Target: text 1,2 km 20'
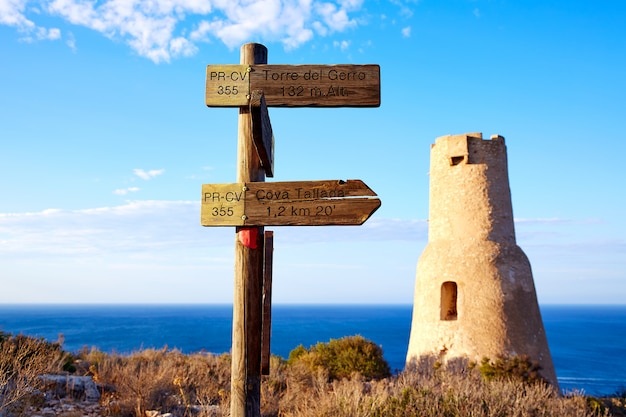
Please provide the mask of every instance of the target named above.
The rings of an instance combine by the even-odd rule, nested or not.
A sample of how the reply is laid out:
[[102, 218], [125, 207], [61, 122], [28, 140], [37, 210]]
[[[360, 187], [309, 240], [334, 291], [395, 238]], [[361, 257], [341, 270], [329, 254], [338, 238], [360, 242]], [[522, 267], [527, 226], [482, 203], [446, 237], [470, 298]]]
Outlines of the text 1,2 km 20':
[[323, 205], [318, 204], [312, 207], [307, 207], [300, 204], [294, 203], [290, 205], [267, 205], [267, 213], [268, 217], [281, 217], [285, 216], [299, 217], [322, 216], [333, 216], [333, 211], [337, 209], [335, 204]]
[[336, 207], [335, 203], [331, 205], [316, 205], [312, 211], [310, 207], [299, 207], [296, 205], [280, 205], [276, 207], [267, 206], [267, 213], [269, 217], [292, 216], [332, 216]]
[[365, 222], [380, 205], [380, 200], [376, 198], [360, 197], [362, 198], [351, 198], [323, 201], [319, 200], [305, 201], [265, 201], [251, 210], [245, 210], [249, 215], [246, 224], [259, 222], [267, 225], [359, 225]]

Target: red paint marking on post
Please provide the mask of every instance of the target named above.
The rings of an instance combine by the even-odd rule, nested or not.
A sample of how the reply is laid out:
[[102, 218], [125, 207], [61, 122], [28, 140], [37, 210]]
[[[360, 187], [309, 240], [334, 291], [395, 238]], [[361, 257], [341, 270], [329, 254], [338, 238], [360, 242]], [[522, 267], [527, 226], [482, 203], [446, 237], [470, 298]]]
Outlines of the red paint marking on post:
[[240, 242], [245, 246], [251, 249], [257, 249], [258, 227], [241, 227], [238, 231], [238, 237]]

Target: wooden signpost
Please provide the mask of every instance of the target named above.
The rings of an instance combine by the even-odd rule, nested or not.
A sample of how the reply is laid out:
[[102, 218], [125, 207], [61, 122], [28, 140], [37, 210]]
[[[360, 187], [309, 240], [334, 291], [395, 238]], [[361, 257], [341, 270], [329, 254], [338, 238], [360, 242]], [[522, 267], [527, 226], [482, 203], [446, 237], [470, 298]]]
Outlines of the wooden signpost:
[[260, 417], [260, 391], [261, 369], [265, 375], [269, 372], [269, 337], [271, 330], [271, 283], [273, 232], [263, 230], [265, 226], [299, 225], [304, 226], [337, 225], [361, 225], [382, 205], [375, 193], [361, 180], [336, 180], [280, 182], [265, 182], [265, 178], [274, 176], [274, 138], [267, 108], [272, 106], [293, 107], [374, 107], [380, 106], [380, 69], [378, 65], [267, 65], [267, 50], [263, 45], [251, 43], [241, 46], [241, 65], [208, 65], [206, 73], [206, 105], [210, 107], [239, 107], [238, 135], [237, 182], [228, 184], [203, 184], [202, 189], [201, 225], [206, 226], [236, 226], [235, 253], [235, 285], [234, 292], [230, 416], [235, 417]]
[[219, 226], [318, 225], [359, 225], [365, 222], [381, 204], [375, 193], [360, 180], [332, 180], [330, 181], [283, 182], [269, 182], [218, 184], [203, 184], [202, 191], [201, 225], [206, 226]]

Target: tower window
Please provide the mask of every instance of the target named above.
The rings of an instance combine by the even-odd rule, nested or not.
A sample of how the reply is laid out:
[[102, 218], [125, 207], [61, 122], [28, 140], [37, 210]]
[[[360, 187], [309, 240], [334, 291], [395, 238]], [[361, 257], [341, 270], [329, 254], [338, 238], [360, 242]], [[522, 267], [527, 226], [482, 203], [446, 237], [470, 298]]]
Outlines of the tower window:
[[457, 165], [458, 165], [464, 161], [465, 157], [466, 156], [452, 156], [450, 159], [450, 164], [454, 166]]
[[442, 284], [441, 289], [440, 312], [440, 319], [446, 321], [457, 320], [457, 286], [456, 282], [447, 281]]

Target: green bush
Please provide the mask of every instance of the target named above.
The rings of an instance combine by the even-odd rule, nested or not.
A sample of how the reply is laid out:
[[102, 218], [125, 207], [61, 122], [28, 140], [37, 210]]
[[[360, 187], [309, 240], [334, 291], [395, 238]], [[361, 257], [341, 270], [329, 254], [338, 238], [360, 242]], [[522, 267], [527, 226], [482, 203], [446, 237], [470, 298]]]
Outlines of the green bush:
[[301, 364], [313, 372], [321, 368], [327, 372], [330, 379], [334, 380], [351, 377], [355, 373], [367, 379], [381, 379], [391, 376], [390, 368], [383, 356], [382, 348], [359, 335], [336, 339], [332, 339], [327, 343], [320, 342], [308, 349], [301, 345], [291, 351], [287, 363], [289, 365]]
[[541, 368], [538, 362], [531, 360], [529, 356], [525, 355], [518, 356], [514, 355], [505, 357], [501, 356], [492, 361], [488, 358], [483, 358], [478, 368], [483, 377], [487, 380], [500, 379], [508, 379], [528, 383], [546, 382], [540, 375]]

